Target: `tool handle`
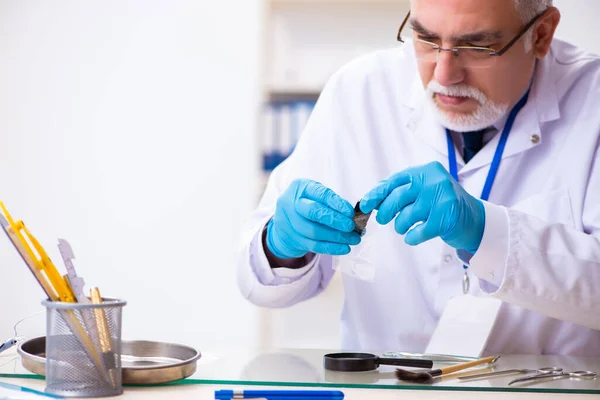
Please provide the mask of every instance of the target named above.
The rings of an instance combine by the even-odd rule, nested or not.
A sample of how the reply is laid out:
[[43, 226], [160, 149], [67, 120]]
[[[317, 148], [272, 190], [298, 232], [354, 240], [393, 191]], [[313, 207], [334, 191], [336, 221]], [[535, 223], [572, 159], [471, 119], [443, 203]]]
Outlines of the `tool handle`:
[[[100, 308], [94, 309], [95, 318], [98, 330], [100, 346], [101, 346], [102, 352], [107, 352], [111, 351], [111, 340], [110, 331], [104, 310]], [[91, 300], [93, 304], [102, 304], [102, 298], [98, 288], [94, 287], [90, 289], [90, 294]]]
[[499, 371], [484, 373], [470, 375], [458, 377], [458, 381], [465, 381], [481, 379], [488, 379], [516, 374], [526, 373], [527, 371], [520, 369], [511, 369], [509, 370]]
[[441, 368], [441, 374], [444, 375], [465, 369], [476, 366], [484, 364], [490, 363], [496, 359], [497, 357], [492, 356], [481, 359], [455, 365]]
[[388, 365], [409, 367], [420, 368], [432, 368], [434, 362], [430, 360], [417, 359], [395, 358], [378, 358], [378, 363], [382, 365]]

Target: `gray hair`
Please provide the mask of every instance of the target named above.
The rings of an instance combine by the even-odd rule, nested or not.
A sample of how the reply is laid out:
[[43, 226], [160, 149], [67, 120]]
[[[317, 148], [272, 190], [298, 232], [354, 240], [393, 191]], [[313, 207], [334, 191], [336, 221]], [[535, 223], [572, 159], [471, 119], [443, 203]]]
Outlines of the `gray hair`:
[[537, 15], [542, 12], [547, 8], [553, 6], [553, 0], [514, 0], [516, 10], [518, 14], [522, 19], [524, 23], [527, 23], [533, 19]]
[[[553, 0], [514, 0], [515, 4], [516, 11], [522, 20], [524, 24], [528, 23], [535, 17], [546, 9], [553, 6]], [[531, 51], [533, 44], [532, 42], [533, 38], [533, 30], [530, 29], [524, 36], [525, 48], [526, 52]]]
[[[533, 18], [546, 9], [553, 6], [553, 0], [514, 0], [515, 8], [517, 13], [522, 20], [524, 24], [529, 23]], [[533, 30], [530, 29], [524, 36], [525, 48], [527, 52], [531, 51], [533, 44], [532, 45], [533, 35]]]

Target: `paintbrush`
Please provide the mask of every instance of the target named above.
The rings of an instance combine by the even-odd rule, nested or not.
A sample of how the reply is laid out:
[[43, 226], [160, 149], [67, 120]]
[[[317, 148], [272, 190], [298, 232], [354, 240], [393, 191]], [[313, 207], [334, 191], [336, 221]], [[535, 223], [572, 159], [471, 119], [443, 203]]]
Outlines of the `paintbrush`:
[[438, 377], [472, 367], [484, 364], [493, 364], [501, 357], [497, 356], [498, 357], [489, 357], [442, 368], [426, 371], [410, 371], [398, 368], [396, 371], [396, 376], [399, 380], [417, 383], [427, 383], [433, 380], [433, 378]]

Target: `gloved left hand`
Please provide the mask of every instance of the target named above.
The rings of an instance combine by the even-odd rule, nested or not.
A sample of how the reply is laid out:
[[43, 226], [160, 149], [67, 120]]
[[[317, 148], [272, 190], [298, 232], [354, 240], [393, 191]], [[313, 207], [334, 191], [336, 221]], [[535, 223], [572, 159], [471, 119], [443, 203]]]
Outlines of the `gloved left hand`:
[[[405, 235], [405, 242], [410, 245], [417, 245], [434, 238], [439, 237], [456, 250], [465, 250], [472, 254], [476, 253], [482, 240], [485, 224], [485, 210], [482, 202], [469, 194], [462, 188], [439, 162], [433, 162], [425, 165], [408, 169], [390, 176], [364, 196], [359, 206], [365, 214], [378, 209], [376, 220], [381, 224], [388, 224], [397, 215], [395, 222], [395, 230], [400, 234]], [[423, 222], [411, 229], [418, 222]]]

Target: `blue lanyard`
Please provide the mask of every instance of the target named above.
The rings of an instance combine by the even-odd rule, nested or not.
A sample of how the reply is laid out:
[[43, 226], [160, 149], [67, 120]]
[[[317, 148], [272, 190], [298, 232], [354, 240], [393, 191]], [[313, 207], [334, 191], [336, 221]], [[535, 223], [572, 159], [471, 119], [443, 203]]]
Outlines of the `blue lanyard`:
[[[519, 101], [511, 111], [508, 117], [499, 142], [487, 177], [484, 186], [481, 196], [482, 201], [488, 201], [502, 158], [503, 153], [510, 133], [518, 114], [528, 101], [529, 91], [519, 100]], [[449, 166], [450, 173], [455, 180], [459, 183], [458, 174], [458, 170], [454, 145], [450, 131], [447, 128], [446, 132], [448, 148]], [[466, 295], [469, 289], [469, 279], [466, 271], [468, 267], [464, 264], [465, 274], [463, 281], [463, 290]]]
[[[528, 99], [529, 90], [511, 111], [507, 120], [498, 145], [481, 195], [481, 199], [485, 201], [489, 200], [490, 193], [498, 171], [502, 158], [503, 153], [509, 136], [517, 116], [520, 111], [525, 105]], [[458, 183], [458, 172], [455, 149], [451, 134], [449, 130], [446, 130], [448, 148], [449, 166], [450, 173]]]

